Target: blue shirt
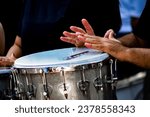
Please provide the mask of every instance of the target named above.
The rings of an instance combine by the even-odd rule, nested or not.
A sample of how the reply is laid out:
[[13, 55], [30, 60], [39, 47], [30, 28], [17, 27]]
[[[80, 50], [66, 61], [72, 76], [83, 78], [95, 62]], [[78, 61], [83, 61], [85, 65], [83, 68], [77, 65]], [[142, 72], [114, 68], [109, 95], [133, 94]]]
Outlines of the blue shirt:
[[146, 0], [120, 0], [120, 12], [122, 21], [122, 25], [120, 31], [118, 32], [123, 33], [128, 33], [132, 31], [131, 21], [131, 17], [134, 17], [139, 18], [145, 6]]

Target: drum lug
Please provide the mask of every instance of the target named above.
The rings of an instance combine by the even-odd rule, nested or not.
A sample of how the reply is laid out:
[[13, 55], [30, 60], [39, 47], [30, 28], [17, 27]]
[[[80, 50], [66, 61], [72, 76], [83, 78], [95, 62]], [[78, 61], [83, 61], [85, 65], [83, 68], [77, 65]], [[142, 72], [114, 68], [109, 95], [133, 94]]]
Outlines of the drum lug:
[[86, 94], [89, 89], [90, 82], [87, 80], [86, 81], [85, 72], [86, 66], [82, 66], [82, 71], [81, 72], [82, 78], [81, 76], [81, 81], [79, 81], [78, 86], [79, 84], [79, 89], [80, 89], [82, 93]]
[[102, 75], [102, 68], [103, 64], [101, 63], [98, 64], [99, 70], [99, 76], [95, 79], [93, 83], [95, 88], [96, 88], [97, 91], [101, 90], [102, 92], [103, 90], [103, 82], [102, 78], [103, 80]]
[[80, 90], [82, 90], [80, 91], [84, 93], [84, 94], [88, 91], [90, 83], [89, 81], [79, 81], [78, 85]]
[[43, 89], [43, 93], [42, 94], [45, 100], [49, 100], [50, 99], [50, 95], [52, 92], [52, 87], [48, 85], [47, 80], [46, 74], [47, 74], [49, 70], [47, 69], [49, 68], [45, 68], [41, 69], [42, 71], [42, 79]]
[[27, 94], [27, 97], [30, 101], [34, 96], [35, 98], [35, 94], [36, 90], [35, 86], [31, 85], [26, 86], [28, 87], [28, 90], [26, 94]]
[[113, 80], [113, 87], [115, 87], [116, 89], [118, 77], [117, 76], [117, 59], [113, 60], [115, 61], [114, 64], [114, 77], [112, 78]]
[[47, 100], [49, 99], [49, 91], [47, 85], [44, 84], [43, 87], [44, 90], [43, 93], [44, 98]]
[[12, 90], [11, 89], [7, 89], [3, 91], [3, 92], [5, 99], [8, 99], [6, 100], [11, 99], [12, 99]]
[[17, 69], [13, 69], [12, 72], [13, 79], [14, 85], [14, 91], [13, 89], [14, 93], [14, 97], [12, 98], [17, 99], [24, 99], [23, 96], [24, 91], [23, 93], [24, 90], [22, 89], [24, 89], [22, 84], [20, 83], [19, 78], [17, 74], [18, 74], [18, 70]]
[[64, 95], [67, 100], [68, 98], [68, 93], [65, 81], [63, 84], [64, 90]]
[[24, 97], [25, 94], [23, 89], [24, 89], [22, 84], [20, 84], [18, 83], [16, 87], [15, 85], [14, 91], [15, 95], [15, 99], [20, 99], [18, 100], [22, 99], [26, 99]]
[[66, 80], [64, 68], [62, 67], [60, 71], [60, 74], [63, 80], [63, 93], [65, 98], [68, 99], [68, 92], [66, 84]]
[[96, 88], [97, 91], [101, 90], [102, 92], [103, 88], [103, 84], [101, 79], [100, 78], [96, 78], [94, 81], [94, 83], [93, 83], [95, 88]]
[[[117, 62], [117, 59], [114, 60], [114, 63], [112, 58], [111, 60], [110, 58], [110, 69], [111, 75], [110, 73], [111, 80], [107, 82], [112, 84], [112, 89], [113, 91], [116, 86], [116, 83], [118, 78], [117, 77], [117, 64], [116, 66]], [[114, 66], [114, 71], [113, 69]]]
[[3, 90], [3, 94], [6, 100], [7, 99], [13, 99], [13, 93], [12, 80], [12, 75], [10, 75], [10, 78], [9, 85], [8, 89]]

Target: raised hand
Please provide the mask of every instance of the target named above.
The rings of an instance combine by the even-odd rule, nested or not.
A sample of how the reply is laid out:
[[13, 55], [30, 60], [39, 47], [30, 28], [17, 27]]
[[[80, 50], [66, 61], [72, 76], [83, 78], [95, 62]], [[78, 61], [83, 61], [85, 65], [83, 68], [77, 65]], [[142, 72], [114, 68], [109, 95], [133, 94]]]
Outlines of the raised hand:
[[85, 29], [83, 29], [79, 27], [75, 26], [71, 26], [70, 29], [72, 32], [64, 31], [63, 34], [65, 36], [61, 36], [60, 39], [63, 41], [73, 44], [78, 47], [80, 47], [84, 46], [84, 42], [78, 39], [78, 37], [77, 33], [85, 34], [94, 35], [95, 35], [94, 32], [93, 28], [91, 26], [87, 20], [86, 19], [82, 19], [81, 21]]

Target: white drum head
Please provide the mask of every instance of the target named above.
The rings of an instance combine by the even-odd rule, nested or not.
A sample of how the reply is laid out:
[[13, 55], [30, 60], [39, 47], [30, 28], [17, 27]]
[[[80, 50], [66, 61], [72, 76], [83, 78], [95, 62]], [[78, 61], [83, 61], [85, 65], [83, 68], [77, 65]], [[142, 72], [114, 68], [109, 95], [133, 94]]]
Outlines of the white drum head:
[[106, 59], [109, 55], [107, 53], [103, 53], [99, 51], [91, 49], [83, 48], [77, 48], [73, 47], [75, 48], [69, 48], [59, 49], [48, 51], [41, 52], [28, 55], [21, 57], [16, 60], [14, 64], [14, 67], [19, 68], [31, 68], [52, 67], [71, 67], [86, 64], [98, 62], [100, 62]]

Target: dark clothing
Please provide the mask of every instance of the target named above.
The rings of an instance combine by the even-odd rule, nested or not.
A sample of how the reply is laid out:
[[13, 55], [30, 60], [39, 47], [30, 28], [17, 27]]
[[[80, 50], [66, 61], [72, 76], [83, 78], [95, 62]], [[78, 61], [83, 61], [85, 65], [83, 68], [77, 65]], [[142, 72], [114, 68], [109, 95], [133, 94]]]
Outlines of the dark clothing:
[[15, 38], [18, 32], [18, 23], [20, 20], [20, 19], [22, 8], [23, 3], [22, 0], [1, 0], [0, 3], [0, 22], [2, 23], [5, 33], [5, 39], [6, 43], [5, 48], [5, 54], [7, 53], [9, 49], [14, 43]]
[[150, 39], [149, 30], [148, 30], [150, 26], [150, 12], [149, 14], [150, 8], [150, 0], [147, 0], [147, 2], [142, 14], [136, 27], [134, 31], [133, 32], [133, 33], [142, 39], [148, 41], [148, 42], [150, 46]]
[[[133, 32], [135, 35], [146, 41], [147, 41], [147, 44], [149, 48], [150, 46], [150, 39], [149, 30], [148, 30], [150, 26], [150, 11], [149, 13], [150, 9], [150, 0], [147, 0], [147, 2], [144, 10], [135, 29]], [[144, 89], [143, 94], [144, 92], [143, 96], [143, 99], [148, 100], [150, 99], [150, 70], [147, 70], [147, 75], [144, 80]]]
[[147, 70], [146, 72], [146, 76], [144, 80], [143, 94], [143, 99], [146, 100], [150, 100], [150, 70]]
[[22, 40], [22, 45], [23, 55], [42, 51], [69, 47], [74, 46], [71, 44], [67, 43], [60, 40], [60, 37], [65, 29], [69, 31], [69, 27], [72, 25], [76, 25], [77, 26], [82, 27], [81, 20], [82, 18], [86, 18], [90, 23], [94, 29], [95, 30], [95, 34], [98, 35], [103, 36], [106, 31], [111, 28], [115, 30], [116, 33], [119, 30], [121, 22], [119, 10], [119, 4], [118, 0], [106, 0], [100, 1], [96, 0], [92, 1], [86, 0], [25, 0], [24, 4], [24, 8], [21, 25], [20, 28], [19, 36], [21, 36]]

